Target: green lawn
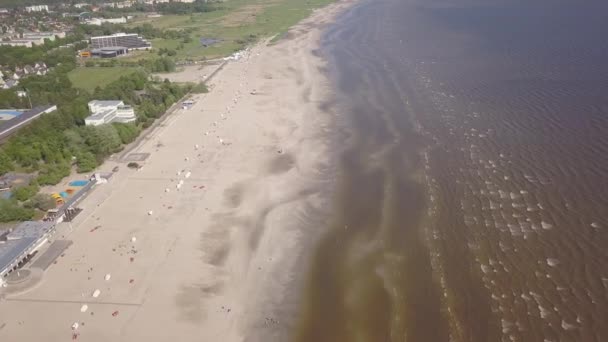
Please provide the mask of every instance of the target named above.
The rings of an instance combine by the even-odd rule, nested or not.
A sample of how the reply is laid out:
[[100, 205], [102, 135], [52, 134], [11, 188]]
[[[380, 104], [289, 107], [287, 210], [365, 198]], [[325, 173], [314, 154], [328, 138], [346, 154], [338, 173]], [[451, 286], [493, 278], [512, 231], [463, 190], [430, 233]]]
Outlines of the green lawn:
[[74, 87], [84, 89], [91, 92], [98, 86], [103, 87], [108, 84], [124, 75], [127, 75], [136, 71], [136, 68], [122, 67], [79, 67], [69, 72], [68, 76]]

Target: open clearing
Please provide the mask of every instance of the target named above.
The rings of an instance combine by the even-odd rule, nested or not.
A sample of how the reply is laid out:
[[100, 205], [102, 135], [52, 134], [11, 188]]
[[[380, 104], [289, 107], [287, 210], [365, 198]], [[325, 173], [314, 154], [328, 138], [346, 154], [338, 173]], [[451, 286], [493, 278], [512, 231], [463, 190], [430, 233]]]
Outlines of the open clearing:
[[124, 67], [88, 67], [86, 68], [77, 68], [69, 72], [68, 76], [74, 87], [86, 90], [91, 92], [98, 86], [102, 87], [120, 78], [121, 76], [130, 74], [136, 71], [136, 68]]

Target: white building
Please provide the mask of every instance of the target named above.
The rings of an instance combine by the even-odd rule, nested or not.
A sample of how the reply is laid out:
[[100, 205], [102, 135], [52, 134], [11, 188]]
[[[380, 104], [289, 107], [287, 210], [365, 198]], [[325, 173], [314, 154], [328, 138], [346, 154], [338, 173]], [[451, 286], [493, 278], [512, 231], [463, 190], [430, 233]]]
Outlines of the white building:
[[136, 121], [136, 116], [133, 107], [125, 105], [122, 101], [103, 101], [95, 100], [89, 102], [88, 105], [91, 115], [85, 119], [85, 124], [89, 126], [95, 126], [115, 122], [127, 123]]
[[47, 5], [35, 5], [33, 6], [26, 6], [25, 9], [28, 12], [41, 12], [45, 11], [48, 12], [49, 10]]
[[92, 18], [84, 21], [85, 24], [91, 25], [95, 25], [100, 26], [104, 23], [108, 23], [119, 24], [127, 23], [127, 18], [123, 17], [119, 17], [121, 18], [111, 18], [107, 19], [103, 18]]
[[23, 38], [26, 39], [48, 39], [53, 42], [56, 38], [64, 38], [66, 37], [66, 33], [61, 31], [56, 31], [54, 32], [24, 32], [23, 34]]
[[13, 40], [9, 41], [0, 41], [0, 46], [6, 45], [11, 46], [21, 46], [30, 48], [33, 46], [33, 42], [30, 40]]
[[118, 2], [114, 3], [114, 7], [117, 8], [127, 8], [133, 6], [135, 3], [135, 1], [121, 1], [123, 2]]

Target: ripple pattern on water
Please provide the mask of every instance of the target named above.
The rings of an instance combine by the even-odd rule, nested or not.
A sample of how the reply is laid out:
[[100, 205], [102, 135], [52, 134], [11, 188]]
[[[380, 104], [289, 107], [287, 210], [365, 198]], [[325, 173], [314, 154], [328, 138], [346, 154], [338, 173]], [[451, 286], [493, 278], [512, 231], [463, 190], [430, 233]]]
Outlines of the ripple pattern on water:
[[[344, 245], [324, 254], [325, 271], [340, 274], [344, 269], [357, 270], [357, 280], [325, 275], [322, 267], [316, 270], [334, 296], [342, 292], [362, 295], [351, 308], [373, 312], [377, 319], [362, 325], [362, 341], [371, 336], [384, 340], [477, 341], [608, 341], [608, 184], [608, 44], [602, 32], [608, 32], [607, 5], [593, 0], [583, 5], [568, 0], [527, 2], [492, 0], [481, 3], [476, 1], [366, 0], [343, 17], [326, 35], [325, 43], [333, 73], [352, 122], [352, 133], [345, 152], [343, 194], [337, 200], [344, 216], [336, 221], [332, 237]], [[430, 330], [407, 324], [407, 315], [395, 307], [435, 310], [439, 301], [441, 315], [429, 315], [448, 328], [446, 334], [433, 335]], [[429, 285], [428, 304], [400, 302], [407, 289]], [[338, 308], [331, 320], [339, 328], [323, 327], [336, 332], [353, 316]], [[372, 272], [358, 253], [380, 253]], [[427, 197], [423, 205], [413, 205], [407, 191]], [[427, 264], [433, 274], [416, 278], [412, 272]], [[421, 210], [425, 213], [412, 222], [402, 214]], [[417, 259], [404, 264], [408, 248], [415, 248]], [[319, 309], [347, 304], [329, 300], [318, 305]], [[421, 240], [408, 245], [414, 231]], [[347, 220], [349, 229], [337, 230]], [[336, 342], [346, 335], [331, 335]], [[420, 183], [424, 189], [405, 186]]]

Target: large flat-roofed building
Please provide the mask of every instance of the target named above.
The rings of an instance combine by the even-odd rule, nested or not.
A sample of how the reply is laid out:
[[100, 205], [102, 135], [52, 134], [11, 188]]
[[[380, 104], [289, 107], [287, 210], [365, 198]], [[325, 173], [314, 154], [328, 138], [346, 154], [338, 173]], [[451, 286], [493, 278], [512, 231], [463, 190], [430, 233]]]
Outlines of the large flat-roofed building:
[[17, 269], [46, 242], [53, 233], [56, 225], [52, 222], [43, 222], [27, 221], [22, 223], [12, 230], [0, 235], [0, 286], [4, 283], [7, 276], [13, 271]]
[[111, 122], [127, 123], [136, 121], [136, 116], [133, 107], [126, 105], [121, 101], [103, 101], [95, 100], [89, 102], [88, 105], [90, 112], [92, 113], [89, 117], [85, 118], [85, 124], [89, 126], [96, 126], [104, 124], [113, 123]]
[[[0, 121], [0, 141], [3, 141], [16, 132], [20, 128], [30, 123], [37, 118], [44, 114], [47, 114], [57, 110], [57, 107], [53, 105], [54, 106], [44, 106], [34, 107], [33, 109], [21, 111], [22, 110], [11, 110], [14, 117], [7, 120]], [[4, 114], [8, 113], [8, 111], [3, 111]]]
[[117, 33], [112, 35], [106, 36], [91, 37], [91, 47], [94, 49], [98, 49], [110, 47], [125, 47], [129, 49], [151, 49], [151, 43], [147, 41], [147, 40], [136, 34]]

